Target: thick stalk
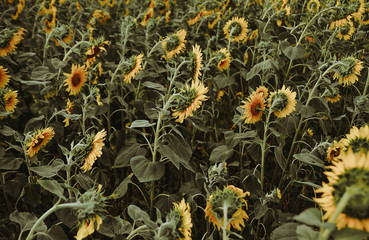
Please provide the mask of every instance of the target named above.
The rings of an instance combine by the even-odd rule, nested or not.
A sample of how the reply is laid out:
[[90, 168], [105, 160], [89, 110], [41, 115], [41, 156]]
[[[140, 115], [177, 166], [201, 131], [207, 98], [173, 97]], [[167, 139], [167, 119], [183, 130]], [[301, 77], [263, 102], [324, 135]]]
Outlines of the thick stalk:
[[261, 155], [262, 153], [261, 160], [261, 189], [264, 190], [264, 181], [265, 163], [265, 151], [267, 138], [268, 132], [269, 123], [270, 117], [272, 113], [272, 109], [273, 105], [269, 110], [266, 121], [264, 124], [264, 132], [262, 145], [261, 150]]
[[224, 201], [223, 206], [223, 221], [222, 232], [223, 234], [222, 239], [224, 240], [228, 240], [228, 238], [229, 240], [227, 231], [228, 221], [228, 208], [227, 201]]
[[60, 199], [56, 204], [42, 215], [36, 222], [32, 227], [26, 239], [26, 240], [30, 240], [34, 237], [33, 235], [39, 225], [52, 213], [60, 209], [67, 208], [85, 208], [90, 207], [90, 203], [82, 203], [78, 202], [70, 203], [59, 204]]

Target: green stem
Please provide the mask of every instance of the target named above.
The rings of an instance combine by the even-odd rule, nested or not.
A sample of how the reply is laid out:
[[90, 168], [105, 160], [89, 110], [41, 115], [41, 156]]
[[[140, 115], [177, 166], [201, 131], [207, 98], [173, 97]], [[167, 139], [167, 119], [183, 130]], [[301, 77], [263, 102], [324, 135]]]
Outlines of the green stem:
[[132, 239], [136, 236], [137, 236], [138, 233], [143, 230], [145, 231], [149, 229], [148, 228], [146, 225], [143, 225], [139, 227], [134, 230], [127, 236], [127, 240], [131, 240]]
[[[330, 217], [329, 223], [331, 223], [335, 224], [336, 221], [339, 215], [343, 212], [349, 201], [352, 195], [351, 194], [349, 191], [346, 191], [340, 200], [337, 206], [336, 210], [331, 218]], [[334, 228], [328, 228], [330, 229], [325, 229], [321, 235], [320, 233], [319, 240], [328, 240], [330, 235]]]
[[32, 227], [26, 239], [26, 240], [30, 240], [34, 237], [33, 235], [37, 228], [43, 221], [45, 219], [52, 213], [60, 209], [67, 208], [85, 208], [90, 207], [90, 203], [82, 203], [78, 202], [70, 203], [59, 204], [60, 200], [59, 198], [59, 201], [51, 208], [42, 215], [36, 222]]
[[266, 143], [268, 135], [268, 130], [270, 117], [272, 113], [272, 109], [273, 105], [269, 110], [266, 121], [264, 124], [264, 132], [262, 145], [261, 150], [261, 155], [262, 153], [261, 160], [261, 189], [264, 190], [264, 181], [265, 163], [265, 151]]
[[47, 33], [47, 37], [45, 42], [43, 55], [43, 59], [42, 62], [43, 60], [43, 65], [45, 64], [46, 52], [47, 52], [48, 44], [49, 41], [52, 35], [55, 30], [55, 27], [48, 35]]
[[228, 219], [228, 208], [227, 201], [224, 201], [223, 206], [223, 219], [222, 232], [223, 234], [222, 239], [224, 240], [228, 240], [228, 238], [229, 240], [227, 231]]
[[368, 70], [367, 74], [367, 78], [366, 82], [362, 96], [365, 96], [367, 92], [369, 84], [369, 68], [367, 68]]

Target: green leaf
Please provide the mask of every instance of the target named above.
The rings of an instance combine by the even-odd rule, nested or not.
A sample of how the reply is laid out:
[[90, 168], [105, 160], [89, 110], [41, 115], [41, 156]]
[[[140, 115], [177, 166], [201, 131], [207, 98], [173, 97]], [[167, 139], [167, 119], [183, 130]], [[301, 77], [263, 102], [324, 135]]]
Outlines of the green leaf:
[[160, 162], [153, 162], [149, 161], [146, 157], [141, 155], [142, 156], [136, 156], [132, 158], [131, 158], [130, 162], [132, 170], [134, 174], [138, 179], [141, 182], [148, 182], [158, 180], [164, 175], [165, 171], [165, 166]]
[[255, 214], [255, 218], [258, 219], [259, 219], [265, 215], [268, 210], [268, 206], [265, 204], [260, 203], [256, 205], [255, 208], [254, 212]]
[[274, 63], [272, 59], [268, 59], [266, 60], [261, 62], [253, 66], [253, 68], [247, 73], [246, 77], [246, 81], [250, 80], [251, 79], [255, 76], [259, 74], [260, 71], [265, 70], [263, 71], [268, 70], [274, 68]]
[[63, 240], [68, 239], [68, 237], [65, 233], [62, 227], [58, 225], [53, 225], [48, 231], [43, 234], [47, 234], [45, 235], [39, 235], [37, 238], [37, 240]]
[[59, 159], [55, 159], [52, 163], [51, 165], [42, 166], [34, 167], [30, 167], [30, 171], [31, 170], [39, 175], [39, 176], [47, 178], [50, 178], [56, 175], [61, 168], [65, 166], [63, 160]]
[[134, 205], [129, 205], [127, 211], [128, 215], [135, 221], [143, 221], [149, 228], [156, 229], [157, 227], [157, 225], [152, 221], [150, 219], [149, 215], [138, 207]]
[[[52, 78], [58, 74], [56, 73], [50, 73], [49, 68], [45, 66], [36, 66], [32, 71], [31, 76], [31, 80], [37, 81], [41, 81], [38, 83], [42, 83], [42, 81], [48, 80]], [[26, 80], [25, 82], [27, 82]]]
[[283, 41], [280, 46], [283, 53], [291, 60], [292, 60], [304, 57], [305, 51], [305, 50], [304, 46], [300, 45], [291, 47], [288, 41]]
[[296, 229], [300, 224], [296, 223], [287, 223], [280, 226], [273, 231], [271, 235], [271, 240], [297, 240]]
[[309, 106], [302, 105], [301, 107], [300, 105], [299, 112], [300, 112], [302, 117], [304, 118], [308, 118], [313, 116], [315, 112], [315, 109], [313, 107]]
[[114, 217], [110, 215], [106, 215], [108, 216], [104, 217], [101, 225], [98, 231], [99, 233], [111, 238], [113, 238], [120, 234], [128, 234], [131, 232], [132, 228], [131, 224], [127, 221], [124, 220], [119, 217]]
[[321, 186], [311, 182], [305, 181], [298, 181], [296, 180], [293, 182], [297, 183], [310, 186], [314, 188], [321, 188]]
[[282, 147], [278, 147], [274, 148], [274, 151], [276, 159], [280, 167], [283, 171], [285, 171], [287, 167], [287, 161], [283, 154], [283, 145]]
[[304, 225], [299, 225], [301, 226], [297, 226], [296, 231], [297, 236], [298, 240], [314, 240], [319, 239], [319, 233], [318, 231], [314, 231], [311, 227]]
[[325, 162], [320, 159], [312, 154], [307, 152], [303, 152], [305, 153], [295, 154], [294, 153], [293, 157], [300, 161], [309, 165], [313, 165], [316, 166], [323, 168], [325, 167], [324, 163]]
[[[10, 214], [9, 217], [10, 220], [17, 223], [21, 226], [21, 230], [22, 232], [30, 230], [38, 219], [36, 215], [32, 213], [26, 212], [19, 212], [16, 210]], [[36, 231], [46, 231], [47, 229], [47, 227], [43, 221], [42, 221], [37, 228]]]
[[122, 147], [117, 155], [113, 168], [115, 168], [128, 167], [130, 163], [131, 158], [140, 154], [137, 153], [140, 153], [140, 148], [141, 144], [135, 143], [134, 144]]
[[356, 239], [366, 239], [369, 237], [369, 233], [367, 232], [354, 229], [346, 228], [344, 228], [339, 231], [337, 231], [333, 232], [333, 239], [335, 240], [339, 240]]
[[163, 85], [149, 81], [145, 81], [142, 85], [145, 87], [154, 89], [160, 91], [165, 91], [166, 89]]
[[114, 199], [118, 199], [124, 196], [126, 193], [128, 189], [128, 184], [133, 182], [131, 180], [133, 174], [131, 174], [127, 176], [114, 191], [111, 195], [112, 198]]
[[214, 82], [218, 88], [219, 89], [221, 89], [232, 85], [235, 84], [235, 79], [232, 77], [227, 77], [226, 75], [222, 74], [221, 75], [217, 75], [213, 80], [214, 80]]
[[217, 147], [211, 152], [210, 159], [209, 159], [211, 163], [223, 162], [230, 158], [234, 154], [234, 150], [232, 149], [227, 149], [229, 148], [225, 145], [222, 145]]
[[313, 226], [321, 226], [322, 224], [322, 220], [321, 222], [322, 215], [320, 210], [316, 208], [310, 208], [303, 211], [303, 212], [298, 215], [293, 217], [293, 219], [302, 223]]
[[3, 170], [15, 170], [19, 169], [21, 165], [24, 161], [25, 160], [21, 158], [17, 158], [13, 156], [6, 157], [6, 155], [2, 156], [0, 156], [0, 169]]
[[41, 178], [38, 182], [43, 188], [52, 193], [56, 195], [64, 200], [68, 200], [63, 196], [64, 190], [58, 182], [54, 180], [42, 180]]
[[151, 123], [147, 120], [136, 120], [134, 121], [133, 121], [131, 125], [130, 124], [129, 128], [139, 128], [150, 127], [156, 125], [156, 123]]

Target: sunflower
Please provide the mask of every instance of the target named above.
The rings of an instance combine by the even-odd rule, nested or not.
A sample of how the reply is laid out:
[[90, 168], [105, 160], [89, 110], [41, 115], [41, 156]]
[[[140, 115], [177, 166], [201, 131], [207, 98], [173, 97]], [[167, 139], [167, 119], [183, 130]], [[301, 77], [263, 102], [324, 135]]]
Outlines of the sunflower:
[[352, 1], [355, 3], [351, 3], [349, 4], [357, 7], [357, 11], [352, 13], [351, 13], [350, 17], [351, 15], [354, 19], [355, 20], [359, 22], [361, 21], [362, 17], [366, 10], [365, 9], [365, 1], [363, 0], [354, 0], [356, 1]]
[[95, 229], [95, 221], [96, 223], [96, 230], [99, 230], [100, 226], [102, 223], [102, 218], [99, 216], [95, 214], [92, 218], [85, 219], [83, 222], [80, 222], [78, 231], [76, 236], [74, 236], [77, 240], [81, 240], [94, 233]]
[[32, 157], [39, 152], [40, 149], [44, 146], [53, 138], [55, 133], [52, 127], [49, 127], [44, 129], [35, 131], [31, 137], [27, 139], [26, 145], [28, 148], [26, 152], [28, 156]]
[[201, 106], [202, 102], [202, 101], [206, 101], [208, 97], [205, 95], [208, 91], [208, 88], [203, 85], [199, 80], [193, 80], [191, 86], [190, 86], [186, 84], [184, 88], [185, 89], [182, 89], [180, 93], [181, 95], [177, 100], [176, 106], [172, 114], [173, 118], [179, 118], [175, 121], [181, 123], [188, 117], [193, 116], [193, 112]]
[[334, 88], [333, 92], [328, 92], [328, 94], [324, 96], [326, 100], [332, 103], [338, 102], [340, 100], [341, 96], [339, 93], [339, 89], [338, 88]]
[[93, 136], [89, 137], [87, 150], [89, 150], [84, 154], [85, 156], [85, 160], [84, 165], [80, 168], [85, 172], [92, 169], [92, 166], [96, 160], [96, 159], [102, 155], [102, 149], [104, 145], [103, 141], [105, 140], [106, 133], [105, 129], [104, 129], [99, 132], [92, 138], [92, 137]]
[[344, 145], [342, 141], [336, 142], [338, 141], [334, 141], [330, 147], [328, 147], [327, 151], [327, 155], [326, 159], [329, 163], [338, 160], [338, 158], [343, 151], [344, 147]]
[[261, 95], [262, 98], [266, 99], [269, 93], [268, 94], [268, 89], [264, 86], [260, 86], [251, 94], [254, 95]]
[[247, 39], [251, 41], [255, 39], [258, 35], [258, 29], [257, 29], [253, 31], [252, 31], [248, 37], [249, 38], [245, 38], [244, 41], [244, 43]]
[[336, 36], [338, 38], [341, 40], [343, 40], [342, 39], [346, 41], [350, 39], [353, 35], [355, 32], [355, 28], [353, 23], [350, 19], [349, 21], [346, 21], [343, 25], [339, 27], [339, 30]]
[[344, 86], [348, 86], [355, 83], [357, 80], [358, 82], [358, 76], [360, 76], [360, 73], [363, 68], [362, 61], [359, 60], [353, 57], [347, 57], [341, 60], [342, 64], [340, 65], [336, 71], [333, 76], [334, 79], [338, 79], [340, 84], [343, 84]]
[[83, 86], [87, 79], [87, 71], [85, 68], [85, 66], [75, 65], [73, 63], [72, 68], [72, 72], [69, 74], [65, 73], [63, 74], [69, 78], [65, 79], [65, 83], [64, 86], [68, 86], [67, 87], [66, 91], [70, 92], [69, 95], [76, 95], [81, 91]]
[[154, 8], [148, 8], [147, 12], [145, 14], [143, 19], [141, 23], [141, 26], [146, 26], [150, 18], [152, 18], [154, 15]]
[[44, 13], [45, 17], [44, 18], [44, 25], [45, 25], [44, 29], [46, 33], [50, 34], [52, 30], [53, 30], [56, 25], [56, 20], [57, 8], [55, 6], [51, 5], [50, 5], [48, 10], [47, 8], [45, 12]]
[[248, 24], [242, 16], [241, 18], [237, 17], [233, 17], [231, 21], [230, 19], [225, 25], [223, 29], [226, 39], [230, 39], [231, 37], [231, 42], [235, 41], [240, 43], [241, 42], [248, 38], [247, 37], [248, 29], [247, 30]]
[[314, 198], [314, 201], [318, 203], [325, 212], [323, 219], [331, 220], [337, 209], [337, 205], [348, 190], [349, 198], [345, 208], [338, 216], [336, 220], [336, 225], [339, 230], [345, 227], [361, 230], [369, 231], [369, 160], [369, 156], [361, 153], [355, 154], [350, 150], [341, 155], [341, 161], [334, 161], [332, 166], [328, 167], [330, 171], [324, 172], [328, 179], [328, 183], [323, 182], [322, 187], [314, 191], [317, 193], [322, 193], [321, 198]]
[[[60, 33], [59, 38], [63, 43], [68, 44], [71, 42], [73, 36], [73, 32], [71, 28], [69, 27], [63, 27], [61, 31], [61, 35]], [[53, 37], [53, 41], [54, 41], [56, 46], [60, 46], [60, 44], [58, 40], [54, 38]]]
[[289, 88], [289, 87], [285, 88], [284, 84], [282, 88], [282, 89], [276, 91], [271, 93], [269, 100], [268, 106], [271, 107], [274, 112], [275, 116], [278, 118], [283, 118], [285, 117], [294, 111], [295, 111], [296, 102], [295, 97], [296, 99], [296, 92], [292, 92]]
[[[67, 104], [66, 109], [65, 109], [67, 114], [72, 114], [72, 111], [75, 104], [73, 103], [75, 102], [71, 102], [69, 98], [67, 100]], [[65, 122], [65, 127], [69, 126], [70, 124], [70, 120], [69, 118], [65, 118], [63, 122]]]
[[309, 128], [306, 130], [306, 134], [307, 133], [309, 137], [313, 137], [314, 132], [313, 131], [311, 128]]
[[346, 26], [348, 21], [351, 21], [351, 16], [347, 16], [347, 17], [340, 19], [335, 20], [331, 22], [329, 29], [330, 30], [334, 30], [332, 29], [338, 28], [342, 26]]
[[186, 42], [185, 38], [187, 33], [186, 30], [182, 29], [176, 33], [172, 34], [166, 38], [164, 42], [162, 42], [162, 46], [166, 53], [166, 59], [169, 59], [178, 54], [179, 54], [185, 50], [185, 42]]
[[191, 53], [190, 54], [192, 57], [192, 64], [193, 78], [194, 80], [198, 80], [199, 76], [201, 76], [202, 75], [200, 71], [203, 66], [202, 62], [203, 56], [199, 45], [195, 44], [195, 46], [193, 46], [193, 49]]
[[346, 138], [341, 139], [341, 141], [344, 147], [345, 147], [345, 151], [346, 151], [351, 148], [354, 153], [362, 152], [367, 153], [369, 152], [369, 125], [366, 125], [359, 128], [355, 126], [352, 127], [349, 134], [346, 134]]
[[0, 32], [0, 57], [3, 57], [12, 54], [13, 50], [14, 52], [17, 46], [23, 38], [23, 34], [27, 31], [23, 28], [20, 28], [16, 31], [13, 30], [13, 31], [6, 28]]
[[10, 75], [9, 77], [6, 67], [4, 70], [3, 66], [0, 66], [0, 89], [5, 87], [9, 82], [10, 80]]
[[16, 106], [18, 102], [17, 97], [18, 94], [17, 91], [14, 91], [9, 89], [5, 89], [5, 94], [4, 92], [3, 99], [4, 107], [7, 112], [15, 111], [15, 106]]
[[231, 55], [227, 49], [225, 48], [223, 48], [221, 49], [215, 53], [215, 59], [216, 59], [218, 63], [217, 66], [220, 71], [222, 71], [228, 69], [230, 65], [231, 61]]
[[99, 57], [99, 54], [102, 52], [106, 52], [106, 50], [104, 47], [104, 45], [109, 45], [109, 42], [107, 41], [103, 41], [103, 39], [99, 39], [95, 41], [91, 48], [86, 51], [86, 67], [88, 68], [96, 61], [96, 57]]
[[193, 225], [192, 222], [191, 218], [190, 207], [188, 203], [187, 204], [183, 198], [180, 203], [174, 203], [173, 202], [174, 208], [167, 217], [167, 222], [171, 222], [173, 221], [177, 223], [176, 225], [177, 229], [177, 240], [191, 240], [191, 229]]
[[207, 204], [205, 210], [205, 218], [208, 218], [208, 221], [211, 222], [220, 230], [223, 224], [223, 218], [224, 206], [227, 205], [227, 209], [228, 215], [228, 219], [227, 230], [230, 230], [231, 226], [236, 229], [240, 231], [242, 230], [241, 226], [245, 226], [244, 220], [248, 220], [249, 217], [243, 208], [244, 205], [247, 210], [247, 201], [243, 198], [251, 194], [248, 192], [243, 192], [243, 190], [232, 185], [230, 185], [221, 190], [217, 189], [215, 193], [211, 194], [207, 201]]
[[188, 20], [187, 22], [189, 26], [196, 24], [201, 18], [203, 14], [203, 11], [200, 11], [195, 17]]
[[313, 12], [314, 13], [319, 11], [320, 5], [320, 1], [318, 0], [310, 0], [307, 5], [307, 9], [309, 12]]
[[240, 106], [245, 109], [244, 115], [240, 118], [245, 118], [245, 123], [250, 124], [256, 123], [262, 119], [262, 115], [264, 110], [265, 110], [265, 101], [264, 97], [260, 94], [255, 94], [250, 96], [247, 100], [248, 101], [243, 101], [244, 105]]
[[139, 71], [143, 69], [142, 67], [143, 55], [142, 53], [137, 56], [132, 56], [130, 60], [130, 65], [126, 72], [124, 76], [124, 82], [127, 83], [131, 83], [131, 81], [136, 75]]
[[19, 2], [17, 6], [17, 12], [13, 15], [11, 16], [13, 20], [19, 19], [18, 18], [19, 14], [22, 12], [25, 6], [25, 0], [19, 0]]
[[211, 23], [209, 21], [208, 23], [208, 27], [209, 29], [213, 29], [218, 22], [221, 18], [221, 12], [217, 12], [214, 19]]

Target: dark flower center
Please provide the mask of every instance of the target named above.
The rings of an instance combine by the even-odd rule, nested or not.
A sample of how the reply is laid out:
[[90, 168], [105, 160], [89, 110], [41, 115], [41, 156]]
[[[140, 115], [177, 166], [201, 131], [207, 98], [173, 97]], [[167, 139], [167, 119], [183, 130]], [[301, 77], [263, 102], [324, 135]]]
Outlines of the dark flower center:
[[74, 73], [76, 74], [73, 74], [71, 81], [72, 85], [75, 87], [77, 87], [81, 82], [81, 77], [79, 73]]

